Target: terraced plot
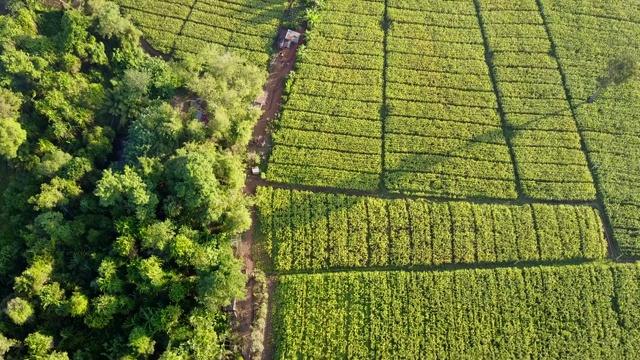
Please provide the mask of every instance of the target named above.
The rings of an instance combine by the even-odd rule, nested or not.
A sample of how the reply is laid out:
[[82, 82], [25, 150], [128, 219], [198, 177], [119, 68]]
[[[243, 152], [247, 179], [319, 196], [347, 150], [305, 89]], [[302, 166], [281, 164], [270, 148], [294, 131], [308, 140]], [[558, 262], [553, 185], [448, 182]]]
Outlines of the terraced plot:
[[389, 267], [425, 265], [492, 263], [603, 259], [607, 256], [607, 247], [598, 212], [588, 206], [526, 205], [485, 205], [462, 202], [444, 202], [438, 203], [419, 200], [373, 198], [263, 188], [258, 189], [258, 214], [262, 241], [275, 271], [341, 268]]
[[632, 358], [640, 352], [640, 322], [636, 313], [640, 303], [640, 269], [635, 265], [574, 265], [563, 266], [466, 270], [431, 272], [359, 272], [281, 276], [278, 281], [275, 302], [276, 359], [307, 358], [335, 358], [416, 359], [465, 358], [484, 359], [549, 359], [572, 358], [607, 359]]
[[552, 46], [537, 4], [535, 0], [505, 1], [478, 0], [482, 22], [492, 56], [491, 60], [502, 107], [515, 158], [516, 167], [524, 195], [532, 199], [553, 200], [595, 200], [596, 192], [586, 158], [581, 148], [581, 141], [563, 83], [557, 59], [551, 54]]
[[191, 53], [195, 54], [210, 46], [217, 46], [238, 54], [261, 66], [266, 66], [279, 25], [284, 15], [285, 2], [278, 0], [172, 0], [168, 1], [146, 0], [115, 0], [140, 28], [151, 45], [159, 51], [179, 57]]

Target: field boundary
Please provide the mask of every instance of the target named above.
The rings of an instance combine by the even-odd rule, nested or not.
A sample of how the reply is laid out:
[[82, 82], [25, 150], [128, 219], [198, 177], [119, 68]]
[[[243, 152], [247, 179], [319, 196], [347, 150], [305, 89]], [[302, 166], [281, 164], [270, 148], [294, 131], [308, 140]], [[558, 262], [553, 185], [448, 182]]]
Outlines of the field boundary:
[[380, 192], [385, 192], [387, 189], [385, 184], [386, 164], [386, 144], [387, 122], [388, 111], [387, 104], [387, 96], [386, 92], [387, 88], [388, 54], [388, 32], [390, 24], [390, 20], [388, 16], [388, 0], [384, 0], [384, 10], [382, 26], [384, 32], [383, 45], [383, 58], [382, 81], [382, 104], [380, 112], [381, 130], [381, 162], [380, 183], [379, 188]]
[[270, 276], [302, 275], [313, 274], [356, 272], [392, 272], [396, 271], [411, 272], [445, 272], [459, 270], [490, 269], [509, 268], [517, 268], [521, 269], [545, 266], [560, 266], [590, 264], [597, 264], [618, 263], [613, 259], [609, 258], [600, 260], [586, 259], [572, 259], [558, 260], [536, 261], [495, 262], [487, 263], [459, 263], [453, 264], [431, 265], [397, 266], [377, 266], [355, 267], [332, 268], [313, 270], [290, 270], [286, 271], [268, 270], [263, 271]]

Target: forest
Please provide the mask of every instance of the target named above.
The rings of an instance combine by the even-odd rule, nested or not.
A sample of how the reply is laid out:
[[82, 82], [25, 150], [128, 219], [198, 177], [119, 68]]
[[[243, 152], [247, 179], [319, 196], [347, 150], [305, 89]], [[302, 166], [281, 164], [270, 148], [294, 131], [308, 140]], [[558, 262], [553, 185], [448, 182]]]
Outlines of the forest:
[[233, 241], [250, 226], [249, 198], [243, 194], [245, 149], [259, 112], [249, 106], [259, 93], [266, 76], [263, 70], [235, 56], [206, 47], [176, 63], [147, 55], [140, 46], [141, 33], [113, 2], [91, 0], [77, 7], [46, 8], [38, 1], [9, 0], [6, 5], [8, 13], [0, 17], [0, 291], [0, 359], [136, 359], [149, 357], [159, 359], [212, 359], [230, 355], [231, 329], [223, 307], [244, 296], [246, 277], [233, 253]]

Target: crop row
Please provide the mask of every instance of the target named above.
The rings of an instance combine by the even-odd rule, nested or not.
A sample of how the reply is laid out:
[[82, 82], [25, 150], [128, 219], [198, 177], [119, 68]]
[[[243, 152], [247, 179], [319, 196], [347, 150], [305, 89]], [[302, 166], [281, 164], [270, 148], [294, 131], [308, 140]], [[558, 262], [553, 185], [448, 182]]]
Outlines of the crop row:
[[424, 102], [434, 102], [462, 106], [493, 108], [497, 107], [495, 94], [491, 91], [474, 91], [453, 89], [441, 87], [436, 87], [418, 86], [391, 82], [387, 82], [386, 94], [389, 99], [394, 99]]
[[[279, 24], [279, 20], [282, 16], [283, 9], [282, 2], [278, 1], [268, 2], [268, 4], [261, 4], [255, 1], [246, 1], [241, 4], [220, 0], [197, 0], [194, 5], [194, 10], [197, 10], [219, 15], [253, 24], [260, 23], [267, 24], [272, 24], [277, 27]], [[253, 3], [258, 7], [251, 7]]]
[[375, 138], [380, 139], [382, 136], [382, 129], [379, 121], [356, 119], [301, 111], [289, 110], [284, 112], [278, 122], [278, 126], [281, 128], [297, 129], [324, 133], [328, 133]]
[[[151, 13], [157, 15], [171, 17], [183, 20], [187, 18], [191, 9], [191, 4], [168, 2], [159, 2], [156, 0], [117, 0], [118, 4], [126, 9], [134, 9], [143, 12]], [[135, 20], [140, 16], [132, 15]]]
[[[460, 1], [433, 0], [423, 1], [401, 0], [389, 0], [388, 3], [389, 8], [394, 8], [398, 10], [410, 10], [418, 12], [428, 12], [438, 14], [476, 15], [475, 7], [473, 2], [468, 0]], [[449, 18], [441, 18], [441, 21], [445, 21]]]
[[[511, 159], [508, 148], [504, 143], [500, 144], [489, 143], [472, 140], [465, 140], [427, 136], [423, 136], [419, 137], [411, 135], [395, 134], [386, 134], [385, 139], [385, 148], [388, 152], [395, 153], [420, 154], [426, 154], [436, 156], [445, 156], [469, 159], [492, 161], [510, 163]], [[502, 131], [498, 134], [502, 135]]]
[[296, 63], [296, 75], [300, 78], [306, 80], [311, 80], [326, 81], [332, 83], [339, 83], [359, 85], [368, 85], [382, 88], [383, 84], [382, 73], [380, 70], [357, 70], [351, 69], [347, 72], [341, 68], [330, 67], [303, 62], [305, 63]]
[[223, 28], [238, 33], [260, 38], [261, 37], [270, 39], [274, 37], [275, 32], [279, 25], [279, 18], [277, 17], [268, 22], [255, 22], [242, 19], [236, 19], [226, 14], [219, 14], [203, 11], [195, 8], [191, 13], [188, 19], [189, 22], [194, 22], [214, 27]]
[[[301, 184], [312, 186], [318, 186], [347, 189], [366, 190], [371, 191], [379, 189], [380, 179], [380, 175], [359, 172], [356, 168], [352, 171], [332, 169], [327, 168], [281, 164], [273, 164], [269, 166], [267, 174], [267, 179], [271, 181], [284, 183]], [[321, 166], [322, 162], [319, 158], [317, 164]]]
[[[433, 57], [420, 54], [412, 54], [396, 52], [389, 52], [387, 55], [387, 63], [389, 68], [397, 68], [401, 69], [426, 71], [459, 74], [484, 75], [489, 82], [489, 72], [485, 61], [481, 60], [474, 60], [474, 56], [465, 55], [464, 53], [458, 54], [459, 58], [453, 58]], [[426, 48], [427, 53], [430, 48]]]
[[393, 22], [398, 22], [419, 24], [426, 25], [434, 25], [449, 24], [449, 26], [459, 28], [478, 28], [478, 20], [475, 13], [469, 14], [459, 14], [445, 13], [434, 11], [419, 11], [408, 9], [404, 9], [391, 7], [395, 5], [395, 1], [390, 1], [390, 7], [387, 8], [387, 17]]
[[381, 158], [379, 154], [368, 154], [344, 152], [333, 150], [300, 148], [281, 145], [276, 147], [270, 157], [270, 164], [286, 164], [311, 167], [318, 166], [325, 168], [341, 170], [352, 170], [356, 169], [361, 172], [367, 173], [378, 174], [382, 171]]
[[410, 39], [411, 38], [394, 38], [391, 42], [386, 45], [389, 52], [395, 52], [405, 54], [414, 54], [422, 56], [438, 57], [448, 59], [457, 59], [483, 61], [485, 56], [484, 52], [484, 48], [482, 44], [474, 43], [459, 43], [435, 41]]
[[484, 91], [493, 91], [491, 83], [487, 81], [486, 75], [459, 74], [453, 73], [420, 71], [395, 68], [387, 74], [386, 79], [389, 82], [416, 86], [433, 87], [439, 86], [450, 89]]
[[292, 90], [297, 94], [304, 94], [314, 96], [319, 96], [349, 100], [356, 100], [365, 102], [382, 103], [383, 94], [382, 86], [373, 86], [368, 84], [360, 85], [337, 83], [326, 81], [307, 79], [301, 76], [301, 78], [296, 80]]
[[402, 194], [407, 193], [428, 196], [446, 197], [459, 199], [476, 198], [511, 199], [517, 199], [517, 194], [515, 186], [515, 181], [481, 178], [472, 178], [464, 176], [427, 173], [407, 172], [386, 172], [384, 175], [384, 184], [389, 191]]
[[580, 105], [597, 90], [599, 78], [606, 75], [606, 68], [611, 61], [633, 49], [640, 48], [640, 40], [636, 37], [638, 25], [632, 22], [640, 19], [640, 12], [628, 3], [612, 2], [602, 7], [589, 6], [583, 1], [562, 1], [552, 2], [545, 0], [542, 7], [548, 19], [550, 32], [555, 42], [559, 59], [574, 106], [579, 129], [583, 131], [585, 145], [594, 170], [597, 186], [604, 204], [604, 208], [613, 228], [613, 234], [622, 254], [629, 256], [640, 256], [640, 200], [637, 195], [639, 191], [638, 155], [640, 151], [639, 133], [640, 94], [637, 90], [639, 82], [636, 77], [625, 84], [607, 89], [592, 104]]
[[580, 259], [600, 259], [606, 257], [607, 251], [602, 225], [596, 210], [585, 206], [524, 205], [520, 206], [484, 205], [462, 202], [436, 203], [420, 200], [394, 200], [286, 190], [260, 187], [258, 191], [258, 211], [262, 241], [276, 271], [383, 266], [435, 265], [458, 263], [483, 263]]
[[333, 0], [328, 4], [327, 8], [333, 12], [348, 13], [368, 15], [373, 15], [377, 16], [381, 18], [384, 14], [385, 8], [385, 2], [381, 0], [353, 1], [337, 1]]
[[390, 99], [386, 102], [387, 108], [391, 114], [399, 116], [414, 117], [428, 119], [433, 119], [457, 121], [477, 124], [496, 125], [500, 125], [500, 117], [496, 109], [460, 106], [439, 103], [421, 102], [416, 102]]
[[555, 359], [562, 358], [619, 359], [640, 352], [640, 324], [636, 311], [640, 303], [640, 271], [637, 266], [626, 264], [618, 265], [588, 264], [582, 265], [444, 271], [438, 272], [410, 272], [394, 271], [288, 275], [279, 277], [274, 298], [275, 359], [308, 358], [323, 358], [328, 354], [335, 358], [416, 359], [465, 358], [502, 359]]
[[447, 43], [482, 44], [483, 41], [478, 24], [472, 28], [454, 28], [416, 24], [412, 23], [404, 23], [400, 21], [394, 21], [387, 34], [393, 39], [397, 38], [412, 39], [439, 42], [444, 42], [443, 47]]

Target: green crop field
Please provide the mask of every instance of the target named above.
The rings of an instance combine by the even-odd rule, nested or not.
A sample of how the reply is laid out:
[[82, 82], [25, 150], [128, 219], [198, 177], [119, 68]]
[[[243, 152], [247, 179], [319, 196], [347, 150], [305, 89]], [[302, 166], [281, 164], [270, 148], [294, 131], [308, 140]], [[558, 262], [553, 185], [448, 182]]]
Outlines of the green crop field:
[[436, 272], [360, 272], [282, 276], [278, 281], [275, 304], [276, 359], [308, 358], [429, 359], [445, 358], [466, 359], [564, 359], [568, 358], [607, 359], [634, 358], [640, 351], [640, 319], [637, 312], [640, 307], [640, 270], [637, 266], [571, 265], [572, 266], [467, 270]]
[[[640, 267], [616, 261], [640, 259], [640, 8], [638, 1], [606, 0], [294, 0], [293, 11], [308, 20], [299, 30], [305, 33], [292, 74], [285, 83], [285, 96], [271, 133], [266, 170], [255, 197], [256, 223], [254, 256], [269, 276], [274, 276], [272, 354], [275, 359], [316, 358], [593, 359], [633, 359], [640, 353]], [[213, 44], [241, 54], [257, 64], [267, 64], [279, 26], [289, 23], [283, 0], [117, 0], [157, 50], [179, 57]], [[617, 82], [622, 63], [634, 68], [636, 74]]]
[[261, 66], [266, 66], [277, 31], [283, 17], [286, 2], [282, 0], [174, 0], [167, 1], [147, 0], [115, 0], [140, 28], [151, 45], [159, 51], [179, 57], [187, 53], [195, 54], [214, 44], [246, 58]]
[[521, 205], [472, 204], [465, 202], [449, 202], [437, 203], [420, 200], [393, 199], [385, 200], [376, 198], [314, 193], [267, 188], [260, 188], [258, 192], [259, 202], [259, 215], [262, 235], [275, 269], [279, 271], [342, 268], [485, 263], [595, 259], [604, 259], [608, 253], [598, 212], [586, 206], [547, 205], [543, 204]]

